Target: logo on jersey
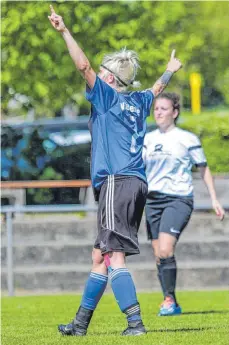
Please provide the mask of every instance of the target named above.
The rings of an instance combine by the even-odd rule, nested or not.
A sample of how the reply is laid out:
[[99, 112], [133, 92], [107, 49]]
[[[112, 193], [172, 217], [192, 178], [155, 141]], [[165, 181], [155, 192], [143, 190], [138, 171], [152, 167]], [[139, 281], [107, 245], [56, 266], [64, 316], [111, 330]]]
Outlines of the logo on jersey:
[[120, 104], [122, 110], [127, 110], [133, 113], [135, 113], [140, 114], [140, 109], [139, 109], [134, 106], [128, 104], [128, 103], [123, 102], [121, 103]]
[[100, 243], [100, 247], [102, 250], [102, 248], [106, 247], [106, 246], [102, 240]]
[[162, 144], [158, 144], [156, 145], [155, 146], [154, 151], [157, 152], [162, 152], [163, 145]]

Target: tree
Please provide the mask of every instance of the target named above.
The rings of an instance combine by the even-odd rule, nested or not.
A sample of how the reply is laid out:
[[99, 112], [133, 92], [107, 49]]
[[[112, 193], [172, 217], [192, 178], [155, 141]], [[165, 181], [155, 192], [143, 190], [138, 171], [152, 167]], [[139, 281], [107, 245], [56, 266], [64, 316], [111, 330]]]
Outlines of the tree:
[[[225, 102], [229, 103], [229, 99], [225, 82], [229, 76], [228, 63], [228, 35], [221, 34], [226, 28], [229, 9], [229, 3], [217, 2], [172, 2], [162, 1], [148, 2], [144, 1], [100, 2], [80, 2], [76, 1], [66, 2], [59, 1], [54, 4], [56, 11], [62, 15], [67, 25], [88, 56], [94, 68], [98, 70], [103, 54], [126, 46], [139, 52], [142, 68], [139, 75], [143, 88], [148, 87], [159, 77], [164, 70], [172, 49], [176, 47], [178, 56], [184, 63], [183, 71], [179, 72], [173, 79], [170, 89], [178, 88], [180, 92], [189, 88], [189, 75], [193, 70], [201, 72], [206, 85], [217, 89], [223, 95]], [[2, 106], [4, 113], [9, 114], [9, 103], [13, 97], [15, 103], [20, 105], [19, 113], [26, 113], [30, 108], [34, 108], [37, 116], [43, 115], [51, 116], [67, 103], [77, 103], [81, 111], [89, 111], [89, 106], [83, 96], [85, 83], [76, 71], [61, 35], [56, 33], [51, 26], [47, 18], [49, 11], [49, 3], [45, 2], [23, 1], [25, 2], [4, 1], [2, 5]], [[186, 92], [187, 103], [189, 101], [189, 92]]]

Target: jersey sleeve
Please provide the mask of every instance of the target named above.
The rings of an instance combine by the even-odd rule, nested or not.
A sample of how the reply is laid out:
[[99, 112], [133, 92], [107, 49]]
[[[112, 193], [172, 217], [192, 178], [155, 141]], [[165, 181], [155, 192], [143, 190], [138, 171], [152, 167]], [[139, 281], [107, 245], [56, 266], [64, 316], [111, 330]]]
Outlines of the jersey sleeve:
[[197, 167], [203, 167], [207, 166], [207, 161], [200, 141], [198, 137], [194, 135], [192, 135], [189, 141], [188, 150], [189, 154], [191, 158], [192, 164], [196, 166]]
[[150, 115], [150, 112], [154, 98], [154, 97], [153, 93], [149, 90], [146, 90], [139, 92], [139, 94], [141, 98], [143, 106], [145, 118], [146, 117]]
[[87, 84], [86, 91], [86, 98], [96, 109], [96, 110], [99, 114], [103, 114], [107, 112], [114, 104], [117, 99], [117, 92], [106, 83], [97, 76], [96, 79], [94, 86], [91, 90]]

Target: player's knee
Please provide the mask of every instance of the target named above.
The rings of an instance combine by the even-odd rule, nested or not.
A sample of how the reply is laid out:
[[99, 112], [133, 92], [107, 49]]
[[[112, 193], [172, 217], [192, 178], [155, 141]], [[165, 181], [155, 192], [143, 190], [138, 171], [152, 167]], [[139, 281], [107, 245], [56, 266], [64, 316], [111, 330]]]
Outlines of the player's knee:
[[92, 252], [92, 259], [93, 265], [101, 265], [104, 261], [103, 257], [100, 250], [95, 248], [94, 248]]
[[170, 257], [174, 255], [173, 248], [172, 249], [169, 245], [168, 247], [163, 247], [159, 249], [159, 253], [158, 253], [159, 258], [163, 258], [164, 259]]

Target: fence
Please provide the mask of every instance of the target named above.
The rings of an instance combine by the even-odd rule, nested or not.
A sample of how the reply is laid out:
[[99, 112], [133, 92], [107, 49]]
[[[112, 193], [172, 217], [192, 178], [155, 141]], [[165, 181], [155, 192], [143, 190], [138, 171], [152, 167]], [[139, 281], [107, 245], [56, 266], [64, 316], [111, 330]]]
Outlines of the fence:
[[[12, 215], [15, 213], [54, 213], [77, 212], [97, 212], [97, 205], [94, 203], [87, 204], [79, 205], [76, 204], [72, 205], [57, 205], [53, 206], [49, 205], [31, 206], [4, 206], [0, 209], [2, 213], [6, 214], [7, 245], [7, 280], [8, 292], [9, 296], [14, 296], [14, 284], [13, 261], [13, 230]], [[53, 188], [70, 187], [87, 188], [91, 186], [90, 180], [80, 180], [76, 181], [33, 181], [11, 182], [1, 182], [1, 188], [13, 189], [24, 188]], [[194, 205], [194, 209], [197, 211], [207, 211], [211, 210], [211, 206], [209, 203], [201, 204]], [[229, 208], [229, 203], [222, 205], [228, 210]]]
[[[1, 212], [6, 214], [7, 245], [7, 271], [8, 273], [7, 278], [8, 292], [9, 296], [14, 296], [13, 269], [13, 235], [12, 216], [13, 214], [32, 213], [45, 213], [68, 212], [78, 212], [82, 211], [87, 212], [95, 212], [97, 208], [94, 202], [90, 204], [78, 205], [62, 205], [50, 206], [46, 205], [38, 206], [22, 206], [24, 205], [16, 206], [4, 206], [1, 208]], [[0, 185], [2, 190], [10, 190], [13, 195], [15, 190], [19, 190], [23, 191], [27, 188], [61, 188], [65, 187], [74, 188], [86, 188], [91, 187], [91, 180], [79, 180], [49, 181], [46, 180], [42, 181], [1, 181]]]
[[22, 207], [6, 206], [2, 207], [1, 212], [6, 214], [6, 219], [7, 241], [7, 280], [8, 292], [9, 296], [14, 296], [14, 289], [13, 266], [13, 233], [12, 218], [12, 214], [16, 212], [23, 213], [29, 213], [33, 212], [40, 213], [45, 213], [78, 212], [82, 211], [89, 212], [95, 212], [97, 209], [96, 205], [92, 206], [88, 205], [61, 205], [49, 206], [44, 205], [40, 206], [20, 206]]
[[0, 184], [1, 189], [14, 189], [35, 188], [57, 188], [70, 187], [75, 188], [73, 187], [83, 188], [90, 187], [91, 185], [91, 181], [89, 180], [40, 180], [38, 181], [2, 181]]

